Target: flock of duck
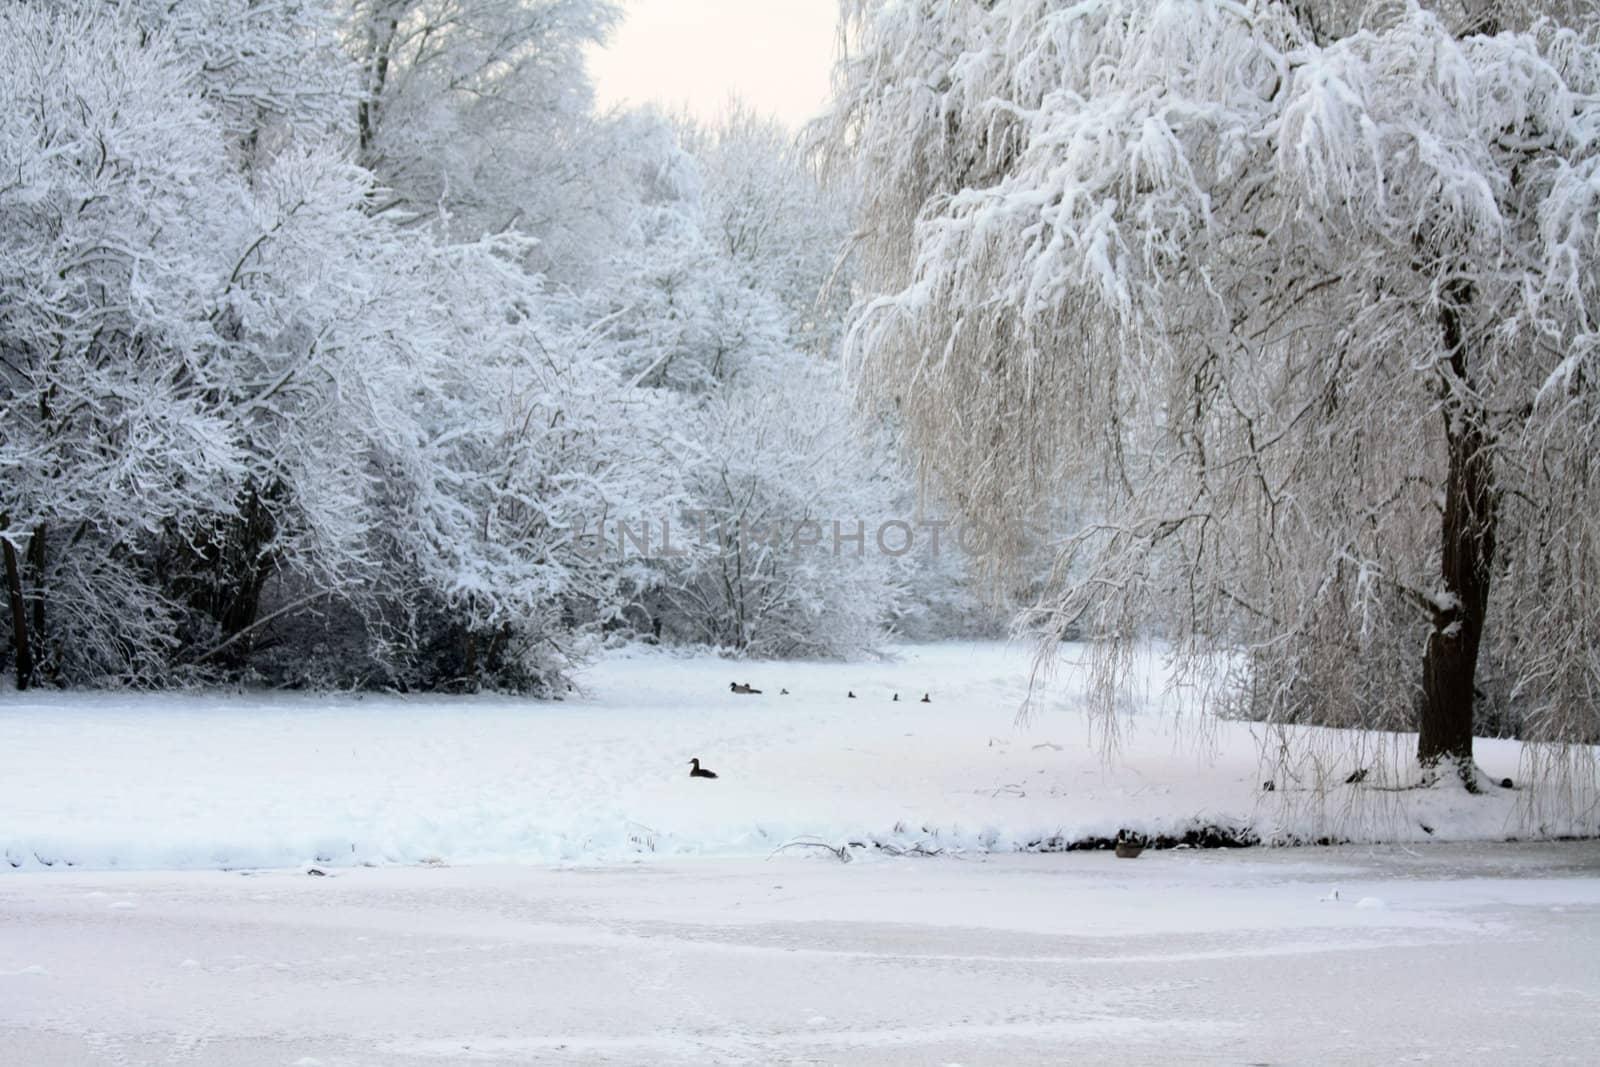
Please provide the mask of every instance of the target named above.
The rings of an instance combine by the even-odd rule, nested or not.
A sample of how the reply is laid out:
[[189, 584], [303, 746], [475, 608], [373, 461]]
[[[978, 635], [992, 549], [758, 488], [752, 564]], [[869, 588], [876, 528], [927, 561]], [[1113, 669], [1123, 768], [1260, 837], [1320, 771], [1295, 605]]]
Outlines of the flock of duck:
[[[1137, 858], [1145, 847], [1143, 839], [1124, 830], [1119, 832], [1114, 843], [1115, 854], [1118, 858], [1129, 859]], [[702, 766], [698, 756], [690, 761], [690, 778], [716, 779], [720, 776], [715, 772]], [[744, 695], [762, 695], [763, 691], [747, 683], [731, 682], [730, 693]], [[931, 696], [925, 691], [919, 703], [931, 704]], [[900, 702], [899, 692], [893, 692], [890, 702]], [[857, 695], [851, 690], [847, 690], [846, 699], [857, 699]], [[779, 695], [789, 695], [787, 688], [780, 688]]]
[[[690, 777], [714, 779], [718, 777], [716, 773], [700, 765], [700, 760], [696, 757], [690, 761]], [[730, 692], [743, 695], [760, 695], [764, 692], [746, 683], [732, 682], [730, 686]], [[919, 702], [926, 704], [931, 703], [930, 693], [925, 692]], [[847, 690], [846, 699], [857, 699], [857, 695], [851, 690]], [[899, 702], [900, 698], [898, 692], [892, 694], [891, 702]], [[789, 695], [787, 688], [780, 688], [779, 695]]]
[[[765, 691], [755, 688], [747, 683], [731, 682], [730, 691], [735, 694], [756, 695], [761, 695]], [[919, 703], [931, 703], [930, 694], [925, 692]], [[847, 690], [846, 699], [857, 699], [857, 695], [851, 690]], [[900, 698], [898, 692], [892, 694], [892, 702], [898, 702]], [[789, 695], [789, 691], [785, 688], [781, 688], [778, 695]]]

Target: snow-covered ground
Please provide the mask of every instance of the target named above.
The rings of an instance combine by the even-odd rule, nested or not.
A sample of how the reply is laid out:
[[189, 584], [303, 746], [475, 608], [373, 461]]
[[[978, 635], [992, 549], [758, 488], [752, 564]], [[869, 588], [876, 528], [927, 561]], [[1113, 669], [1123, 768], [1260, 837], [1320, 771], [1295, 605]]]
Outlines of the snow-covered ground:
[[1104, 852], [949, 859], [870, 858], [844, 865], [820, 852], [761, 859], [683, 859], [597, 866], [339, 869], [322, 878], [295, 872], [43, 872], [0, 879], [0, 1062], [29, 1067], [224, 1065], [231, 1067], [432, 1067], [443, 1064], [619, 1063], [900, 1064], [1591, 1064], [1600, 1006], [1600, 844], [1587, 843], [1149, 852], [1130, 862]]
[[[1116, 763], [1108, 767], [1091, 744], [1082, 710], [1083, 672], [1067, 663], [1025, 727], [1013, 721], [1025, 693], [1031, 655], [1023, 646], [981, 643], [900, 647], [873, 663], [749, 663], [642, 648], [615, 654], [588, 670], [571, 699], [547, 703], [499, 697], [7, 693], [0, 702], [0, 849], [11, 868], [225, 868], [420, 862], [584, 862], [683, 855], [762, 856], [799, 837], [973, 852], [1013, 850], [1045, 841], [1114, 835], [1119, 828], [1177, 834], [1198, 821], [1248, 827], [1268, 839], [1285, 834], [1361, 841], [1492, 840], [1600, 832], [1600, 814], [1584, 802], [1554, 814], [1526, 790], [1494, 790], [1474, 798], [1455, 787], [1400, 792], [1385, 788], [1381, 769], [1357, 786], [1342, 783], [1352, 764], [1331, 762], [1325, 793], [1303, 787], [1259, 763], [1255, 726], [1218, 722], [1200, 747], [1173, 727], [1154, 660], [1140, 670], [1148, 683]], [[1520, 745], [1480, 741], [1479, 761], [1492, 777], [1519, 776]], [[722, 776], [714, 782], [688, 778], [688, 759], [698, 757]], [[1415, 740], [1404, 736], [1369, 753], [1409, 755]], [[759, 697], [729, 693], [734, 679], [764, 689]], [[1261, 791], [1269, 774], [1280, 788]]]
[[[0, 1026], [0, 1062], [33, 1065], [368, 1067], [458, 1063], [1152, 1063], [1589, 1062], [1600, 977], [1600, 842], [1503, 844], [1509, 836], [1596, 830], [1592, 807], [1555, 821], [1529, 790], [1386, 789], [1385, 752], [1404, 764], [1412, 739], [1370, 739], [1362, 756], [1328, 748], [1321, 794], [1259, 762], [1255, 727], [1229, 722], [1176, 733], [1153, 659], [1114, 765], [1088, 743], [1080, 669], [1064, 666], [1027, 727], [1014, 723], [1030, 667], [1027, 650], [995, 643], [904, 647], [871, 664], [754, 664], [635, 648], [597, 663], [567, 701], [392, 696], [7, 694], [0, 708]], [[1130, 830], [1173, 833], [1203, 822], [1281, 834], [1403, 842], [1332, 849], [1161, 850], [1128, 862], [1103, 851], [1031, 856], [1004, 852]], [[1518, 745], [1479, 743], [1488, 775], [1519, 775]], [[697, 755], [722, 777], [691, 780], [686, 763]], [[822, 849], [782, 847], [800, 841], [846, 847], [847, 864]], [[766, 690], [750, 697], [727, 691], [734, 679]], [[1367, 781], [1342, 782], [1360, 763], [1372, 764]], [[918, 846], [940, 858], [891, 857]]]

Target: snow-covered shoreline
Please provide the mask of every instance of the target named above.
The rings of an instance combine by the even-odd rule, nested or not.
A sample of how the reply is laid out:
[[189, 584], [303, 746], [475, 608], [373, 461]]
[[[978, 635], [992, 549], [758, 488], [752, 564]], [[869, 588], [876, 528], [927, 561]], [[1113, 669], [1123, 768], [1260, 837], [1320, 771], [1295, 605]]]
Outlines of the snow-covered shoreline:
[[[1, 709], [0, 870], [289, 868], [304, 865], [608, 862], [670, 856], [764, 856], [795, 838], [955, 852], [1010, 852], [1114, 836], [1120, 829], [1176, 837], [1205, 824], [1241, 829], [1265, 841], [1485, 841], [1597, 834], [1600, 820], [1593, 812], [1531, 825], [1527, 792], [1497, 790], [1471, 797], [1454, 785], [1402, 792], [1336, 783], [1324, 793], [1290, 787], [1263, 793], [1255, 726], [1210, 722], [1202, 746], [1172, 724], [1154, 660], [1143, 667], [1145, 697], [1123, 736], [1120, 758], [1107, 766], [1091, 743], [1082, 709], [1083, 675], [1067, 656], [1026, 726], [1015, 723], [1029, 676], [1030, 650], [1014, 643], [901, 645], [883, 660], [861, 663], [747, 662], [640, 647], [615, 653], [587, 670], [572, 698], [558, 703], [496, 697], [51, 693], [8, 694]], [[1479, 741], [1478, 760], [1492, 778], [1518, 776], [1521, 749], [1515, 742]], [[688, 759], [698, 757], [722, 776], [713, 783], [687, 777]], [[761, 695], [730, 694], [731, 681], [751, 682]], [[1402, 754], [1412, 741], [1400, 736], [1389, 747]]]

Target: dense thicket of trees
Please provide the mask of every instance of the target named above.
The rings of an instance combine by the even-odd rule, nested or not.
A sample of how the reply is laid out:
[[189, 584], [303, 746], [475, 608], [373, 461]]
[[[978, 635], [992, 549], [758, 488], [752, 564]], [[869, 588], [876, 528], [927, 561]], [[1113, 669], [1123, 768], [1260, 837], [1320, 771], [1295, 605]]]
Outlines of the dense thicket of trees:
[[[595, 637], [620, 628], [773, 655], [859, 652], [908, 607], [900, 563], [799, 552], [760, 520], [873, 519], [905, 491], [885, 447], [853, 430], [835, 358], [850, 270], [839, 263], [850, 199], [819, 184], [781, 129], [741, 111], [708, 128], [643, 113], [595, 113], [581, 55], [620, 15], [602, 0], [143, 0], [128, 4], [0, 3], [0, 527], [6, 605], [0, 638], [17, 684], [168, 684], [227, 677], [281, 684], [472, 687], [486, 684], [560, 693], [562, 669]], [[672, 557], [618, 551], [618, 521], [640, 528], [716, 531]]]
[[1474, 715], [1487, 681], [1530, 738], [1560, 742], [1600, 740], [1600, 483], [1595, 462], [1600, 286], [1600, 51], [1593, 5], [1516, 3], [1156, 2], [850, 3], [844, 4], [853, 51], [842, 66], [824, 151], [860, 184], [865, 303], [852, 339], [870, 394], [899, 403], [912, 442], [966, 514], [996, 521], [1081, 493], [1097, 521], [1068, 544], [1035, 620], [1053, 637], [1082, 629], [1096, 637], [1108, 712], [1131, 639], [1156, 631], [1188, 666], [1227, 671], [1210, 693], [1253, 717], [1418, 730], [1421, 761], [1458, 763], [1470, 783]]

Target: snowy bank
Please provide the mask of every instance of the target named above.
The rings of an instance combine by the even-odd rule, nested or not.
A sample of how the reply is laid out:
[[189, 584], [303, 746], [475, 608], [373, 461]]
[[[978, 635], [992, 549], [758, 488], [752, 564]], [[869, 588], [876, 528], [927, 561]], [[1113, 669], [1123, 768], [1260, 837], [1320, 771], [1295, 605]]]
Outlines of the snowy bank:
[[[1173, 725], [1154, 660], [1140, 668], [1146, 687], [1115, 764], [1105, 765], [1087, 733], [1081, 669], [1065, 661], [1027, 726], [1017, 724], [1031, 657], [1021, 645], [980, 643], [901, 646], [886, 660], [864, 663], [753, 663], [641, 648], [614, 654], [588, 671], [570, 700], [548, 703], [502, 697], [9, 693], [0, 707], [0, 848], [9, 869], [285, 867], [306, 864], [604, 861], [654, 855], [764, 855], [797, 838], [934, 850], [1007, 851], [1058, 847], [1129, 830], [1177, 838], [1202, 825], [1222, 827], [1264, 840], [1463, 841], [1596, 834], [1600, 815], [1549, 815], [1530, 791], [1497, 789], [1472, 797], [1454, 785], [1405, 792], [1381, 788], [1381, 776], [1346, 786], [1342, 763], [1324, 768], [1329, 787], [1319, 792], [1286, 780], [1265, 792], [1255, 725], [1211, 722], [1199, 739]], [[1479, 762], [1493, 779], [1519, 775], [1520, 744], [1480, 740]], [[692, 756], [720, 774], [715, 782], [687, 776]], [[1368, 748], [1405, 753], [1413, 741], [1403, 736]], [[759, 696], [730, 693], [733, 680], [764, 690]]]

